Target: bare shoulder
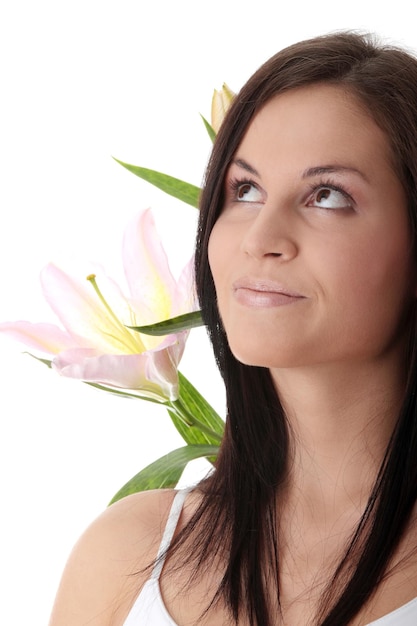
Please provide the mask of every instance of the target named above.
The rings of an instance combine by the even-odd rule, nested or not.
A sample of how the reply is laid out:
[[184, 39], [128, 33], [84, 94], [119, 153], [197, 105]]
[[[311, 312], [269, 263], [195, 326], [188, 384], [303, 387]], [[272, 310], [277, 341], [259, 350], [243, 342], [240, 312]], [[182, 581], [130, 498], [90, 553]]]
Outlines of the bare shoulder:
[[91, 626], [118, 626], [122, 624], [134, 599], [150, 574], [146, 568], [155, 558], [173, 499], [175, 494], [174, 490], [158, 490], [134, 494], [123, 499], [106, 509], [86, 530], [76, 544], [69, 558], [63, 574], [52, 613], [50, 626], [79, 626], [87, 623]]

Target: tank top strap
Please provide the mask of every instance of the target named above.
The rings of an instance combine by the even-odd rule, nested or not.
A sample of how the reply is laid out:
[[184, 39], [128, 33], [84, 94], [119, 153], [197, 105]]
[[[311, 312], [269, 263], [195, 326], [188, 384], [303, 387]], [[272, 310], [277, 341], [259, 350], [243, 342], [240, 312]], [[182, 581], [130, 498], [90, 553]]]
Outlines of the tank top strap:
[[158, 552], [154, 566], [152, 571], [151, 578], [158, 580], [162, 571], [165, 561], [167, 551], [170, 546], [173, 537], [181, 514], [186, 496], [191, 491], [191, 487], [190, 488], [182, 489], [177, 492], [172, 503]]

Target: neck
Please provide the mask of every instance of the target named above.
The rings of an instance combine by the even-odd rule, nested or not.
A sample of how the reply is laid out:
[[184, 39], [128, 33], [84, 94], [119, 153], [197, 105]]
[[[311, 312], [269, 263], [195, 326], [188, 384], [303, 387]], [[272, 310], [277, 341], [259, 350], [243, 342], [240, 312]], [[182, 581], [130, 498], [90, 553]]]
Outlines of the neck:
[[395, 425], [404, 394], [404, 379], [400, 368], [388, 368], [383, 362], [361, 365], [284, 370], [273, 370], [272, 375], [289, 422], [292, 439], [292, 455], [286, 493], [291, 500], [295, 496], [299, 502], [305, 501], [310, 508], [316, 506], [320, 508], [345, 509], [347, 505], [360, 510], [366, 504]]

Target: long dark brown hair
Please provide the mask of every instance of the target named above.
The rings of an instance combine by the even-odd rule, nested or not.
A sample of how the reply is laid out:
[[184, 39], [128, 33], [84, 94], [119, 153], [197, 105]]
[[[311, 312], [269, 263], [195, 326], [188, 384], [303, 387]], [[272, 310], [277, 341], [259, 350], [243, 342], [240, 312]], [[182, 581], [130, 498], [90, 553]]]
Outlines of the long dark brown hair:
[[[290, 436], [286, 419], [268, 369], [243, 365], [231, 353], [217, 307], [215, 288], [208, 261], [207, 248], [211, 231], [223, 206], [225, 174], [250, 122], [263, 105], [274, 96], [288, 90], [316, 83], [325, 83], [340, 86], [352, 93], [388, 136], [392, 148], [393, 166], [407, 193], [411, 230], [415, 236], [417, 197], [417, 60], [405, 50], [378, 43], [372, 36], [353, 33], [336, 33], [308, 40], [288, 47], [271, 58], [252, 76], [236, 97], [218, 134], [207, 170], [201, 200], [201, 210], [196, 251], [196, 283], [204, 319], [226, 388], [227, 414], [225, 433], [215, 470], [199, 487], [203, 495], [201, 505], [179, 538], [179, 544], [193, 545], [189, 558], [197, 572], [216, 555], [222, 559], [224, 575], [213, 601], [223, 600], [237, 623], [241, 615], [257, 626], [272, 626], [279, 623], [279, 599], [280, 554], [277, 533], [280, 488], [287, 476]], [[380, 582], [409, 521], [417, 493], [417, 462], [416, 365], [414, 341], [414, 319], [410, 323], [410, 343], [407, 386], [403, 406], [398, 408], [399, 417], [363, 516], [323, 596], [316, 622], [322, 626], [347, 625], [370, 597]], [[272, 599], [270, 588], [277, 590]]]

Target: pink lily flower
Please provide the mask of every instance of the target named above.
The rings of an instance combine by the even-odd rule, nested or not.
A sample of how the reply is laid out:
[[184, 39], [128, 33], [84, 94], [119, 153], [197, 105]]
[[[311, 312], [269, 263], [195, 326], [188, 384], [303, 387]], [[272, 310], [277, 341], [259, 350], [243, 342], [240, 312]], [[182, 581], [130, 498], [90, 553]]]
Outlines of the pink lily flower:
[[25, 321], [0, 323], [0, 331], [33, 349], [52, 356], [52, 368], [61, 375], [118, 389], [138, 390], [141, 397], [162, 402], [175, 400], [178, 396], [178, 365], [183, 353], [188, 331], [159, 337], [142, 334], [132, 330], [127, 326], [140, 326], [158, 322], [196, 309], [192, 279], [192, 261], [186, 265], [177, 282], [173, 277], [150, 210], [141, 213], [128, 226], [125, 232], [123, 247], [123, 264], [130, 295], [126, 296], [115, 282], [104, 274], [91, 275], [82, 281], [71, 277], [53, 264], [49, 264], [41, 271], [41, 285], [47, 302], [61, 323], [61, 327], [47, 323], [33, 323]]

